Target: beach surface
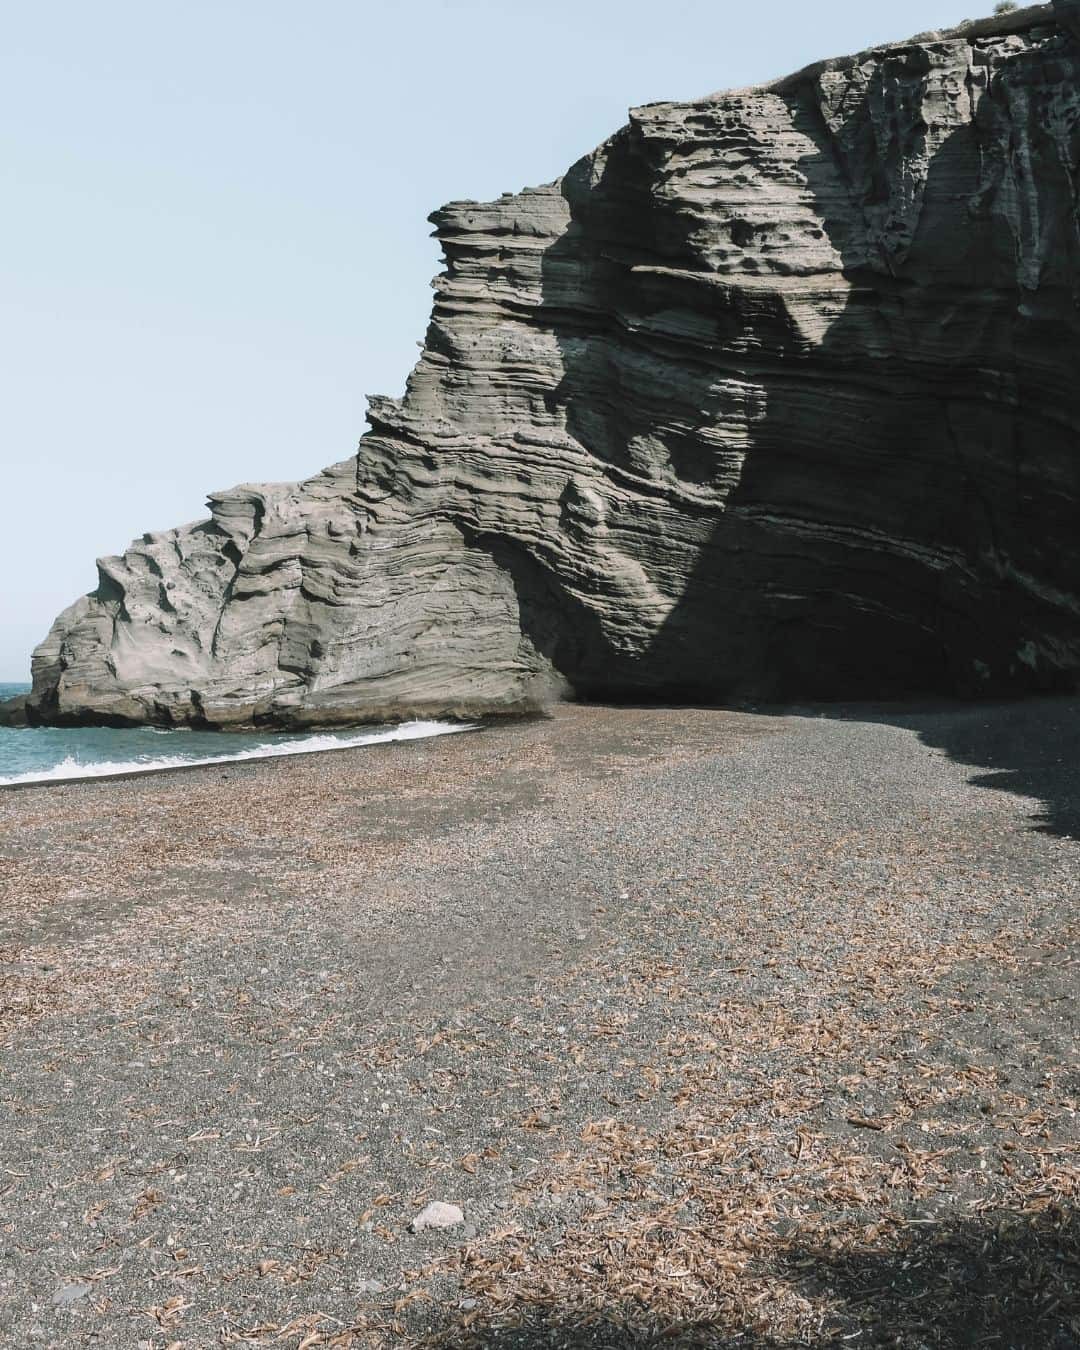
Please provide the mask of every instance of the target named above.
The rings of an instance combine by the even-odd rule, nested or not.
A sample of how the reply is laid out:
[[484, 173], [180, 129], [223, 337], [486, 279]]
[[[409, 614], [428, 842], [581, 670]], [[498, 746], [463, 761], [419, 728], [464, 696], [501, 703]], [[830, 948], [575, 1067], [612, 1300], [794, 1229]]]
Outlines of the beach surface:
[[[562, 706], [549, 718], [435, 740], [0, 792], [0, 1344], [63, 1346], [645, 1347], [1080, 1346], [1080, 1149], [1076, 939], [1080, 870], [1080, 701], [770, 712]], [[433, 1201], [460, 1208], [460, 1223], [413, 1233], [409, 1223]]]

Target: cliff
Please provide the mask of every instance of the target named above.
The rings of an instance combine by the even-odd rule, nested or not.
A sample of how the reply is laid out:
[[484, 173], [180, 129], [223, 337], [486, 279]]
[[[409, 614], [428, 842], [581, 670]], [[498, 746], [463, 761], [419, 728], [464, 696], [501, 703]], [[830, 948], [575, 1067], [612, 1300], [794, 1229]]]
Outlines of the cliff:
[[136, 541], [123, 557], [101, 560], [99, 588], [62, 614], [34, 656], [31, 715], [41, 720], [296, 724], [511, 708], [554, 689], [607, 697], [877, 697], [916, 692], [1017, 693], [1075, 685], [1080, 667], [1080, 396], [1075, 375], [1080, 329], [1080, 0], [1058, 2], [818, 65], [770, 86], [631, 110], [629, 123], [555, 183], [488, 203], [454, 202], [431, 217], [446, 256], [424, 349], [402, 399], [374, 398], [358, 455], [301, 484], [244, 487], [211, 496], [209, 520]]

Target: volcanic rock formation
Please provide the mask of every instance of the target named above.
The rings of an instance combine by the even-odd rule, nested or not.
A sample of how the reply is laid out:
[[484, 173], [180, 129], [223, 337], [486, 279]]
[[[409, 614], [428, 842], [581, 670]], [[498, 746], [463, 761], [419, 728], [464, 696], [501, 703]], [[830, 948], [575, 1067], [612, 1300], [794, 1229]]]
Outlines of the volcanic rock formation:
[[918, 691], [1014, 692], [1074, 685], [1080, 667], [1080, 345], [1080, 0], [1061, 1], [815, 66], [770, 86], [632, 110], [629, 124], [553, 184], [487, 203], [455, 202], [432, 216], [446, 257], [424, 350], [403, 399], [374, 398], [357, 455], [302, 484], [242, 487], [210, 497], [211, 519], [136, 541], [123, 557], [101, 560], [99, 589], [62, 614], [35, 655], [31, 715], [41, 720], [299, 724], [512, 708], [555, 687], [587, 696], [704, 699], [881, 696]]

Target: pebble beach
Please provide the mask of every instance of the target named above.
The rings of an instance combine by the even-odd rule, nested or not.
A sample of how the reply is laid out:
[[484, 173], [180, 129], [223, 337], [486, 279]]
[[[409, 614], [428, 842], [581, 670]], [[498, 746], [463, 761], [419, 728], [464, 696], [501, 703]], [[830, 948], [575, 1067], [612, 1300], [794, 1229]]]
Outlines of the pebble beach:
[[1080, 1347], [1080, 1153], [1076, 935], [1080, 873], [1080, 704], [1066, 699], [1013, 704], [746, 711], [562, 706], [547, 717], [433, 740], [0, 791], [0, 1344], [71, 1347], [591, 1347]]

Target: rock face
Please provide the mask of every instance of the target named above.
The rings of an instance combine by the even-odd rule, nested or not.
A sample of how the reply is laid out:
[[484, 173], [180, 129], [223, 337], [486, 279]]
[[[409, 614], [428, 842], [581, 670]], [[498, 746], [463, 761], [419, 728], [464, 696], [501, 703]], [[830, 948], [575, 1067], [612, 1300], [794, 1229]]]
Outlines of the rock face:
[[357, 456], [300, 485], [245, 487], [210, 497], [210, 520], [137, 541], [124, 556], [101, 561], [99, 589], [62, 614], [35, 655], [32, 715], [44, 720], [307, 723], [508, 708], [557, 688], [604, 697], [874, 697], [916, 692], [1020, 692], [1074, 685], [1080, 668], [1080, 310], [1080, 2], [1062, 1], [816, 66], [771, 86], [632, 110], [629, 124], [553, 184], [488, 203], [454, 202], [431, 217], [446, 255], [425, 347], [402, 399], [374, 398]]

